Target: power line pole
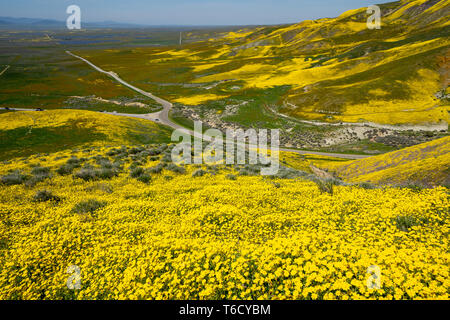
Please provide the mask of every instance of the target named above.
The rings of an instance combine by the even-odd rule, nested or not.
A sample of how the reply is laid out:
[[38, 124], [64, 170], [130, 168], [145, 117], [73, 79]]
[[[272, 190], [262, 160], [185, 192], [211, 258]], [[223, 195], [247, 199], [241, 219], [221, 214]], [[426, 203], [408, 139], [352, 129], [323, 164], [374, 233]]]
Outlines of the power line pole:
[[179, 43], [181, 47], [182, 44], [182, 32], [180, 32], [180, 38]]

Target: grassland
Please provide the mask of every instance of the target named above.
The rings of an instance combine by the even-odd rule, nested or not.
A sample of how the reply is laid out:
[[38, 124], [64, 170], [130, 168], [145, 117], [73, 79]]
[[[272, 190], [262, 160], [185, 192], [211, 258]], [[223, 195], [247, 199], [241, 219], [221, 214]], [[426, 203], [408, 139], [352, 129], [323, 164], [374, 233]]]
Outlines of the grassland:
[[[30, 108], [59, 109], [65, 108], [98, 111], [114, 111], [126, 113], [150, 113], [158, 110], [162, 107], [154, 101], [140, 95], [129, 89], [122, 86], [106, 76], [99, 73], [83, 63], [67, 55], [64, 51], [64, 47], [51, 41], [34, 44], [30, 39], [17, 39], [15, 32], [5, 39], [0, 39], [0, 65], [12, 65], [1, 77], [0, 90], [0, 107], [21, 108]], [[15, 45], [10, 45], [12, 40]]]
[[11, 112], [0, 114], [0, 160], [5, 160], [17, 157], [27, 156], [38, 153], [49, 153], [76, 147], [106, 145], [125, 145], [170, 142], [171, 129], [145, 120], [119, 117], [90, 111], [70, 110], [50, 110], [42, 112]]

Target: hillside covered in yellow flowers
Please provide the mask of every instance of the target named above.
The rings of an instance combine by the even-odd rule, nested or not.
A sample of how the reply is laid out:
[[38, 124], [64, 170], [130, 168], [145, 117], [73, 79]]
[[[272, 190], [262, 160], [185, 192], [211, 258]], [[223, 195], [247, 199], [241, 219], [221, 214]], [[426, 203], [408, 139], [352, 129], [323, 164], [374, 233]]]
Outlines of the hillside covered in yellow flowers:
[[[373, 186], [320, 181], [310, 173], [285, 167], [273, 178], [259, 176], [251, 166], [177, 166], [170, 162], [171, 145], [153, 144], [133, 147], [87, 147], [47, 154], [40, 154], [4, 162], [0, 169], [0, 299], [398, 299], [447, 299], [449, 287], [449, 190], [443, 186], [431, 189], [378, 187]], [[375, 265], [381, 269], [381, 287], [377, 290], [367, 288], [368, 268]], [[80, 270], [80, 290], [69, 290], [67, 269], [76, 265]], [[306, 169], [314, 161], [307, 157], [295, 161], [295, 167]], [[284, 159], [287, 164], [293, 163], [292, 155]]]
[[354, 183], [368, 182], [378, 184], [404, 185], [410, 183], [428, 187], [442, 185], [450, 186], [450, 137], [444, 138], [389, 153], [347, 163], [336, 163], [328, 162], [324, 166], [336, 175], [345, 180]]

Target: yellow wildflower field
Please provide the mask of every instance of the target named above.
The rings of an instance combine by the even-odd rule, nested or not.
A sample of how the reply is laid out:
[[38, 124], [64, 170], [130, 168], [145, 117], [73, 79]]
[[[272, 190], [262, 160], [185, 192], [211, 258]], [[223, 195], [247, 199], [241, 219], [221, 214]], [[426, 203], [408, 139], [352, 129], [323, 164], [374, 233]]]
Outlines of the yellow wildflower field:
[[344, 163], [326, 161], [319, 164], [323, 167], [326, 168], [347, 181], [352, 183], [367, 182], [382, 184], [404, 184], [408, 182], [414, 182], [417, 184], [431, 186], [450, 184], [450, 136], [389, 153], [368, 158]]
[[[42, 158], [38, 156], [11, 161], [0, 168], [1, 176], [16, 168], [26, 172], [40, 163], [51, 168], [51, 177], [32, 186], [0, 184], [0, 299], [359, 299], [449, 299], [449, 190], [443, 187], [420, 190], [393, 188], [366, 189], [356, 186], [335, 186], [333, 194], [321, 193], [314, 182], [298, 179], [270, 179], [259, 176], [238, 176], [235, 180], [228, 177], [235, 171], [228, 167], [196, 177], [191, 174], [199, 168], [185, 166], [186, 173], [176, 173], [166, 170], [152, 175], [147, 184], [130, 177], [130, 161], [124, 160], [125, 170], [108, 180], [84, 181], [76, 176], [56, 174], [57, 167], [71, 156], [97, 160], [101, 157], [113, 159], [115, 153], [103, 148], [91, 148], [74, 152], [65, 151]], [[66, 284], [72, 275], [66, 272], [71, 265], [79, 268], [80, 289], [71, 291]], [[371, 265], [380, 267], [380, 289], [368, 288], [371, 275], [366, 272]], [[101, 206], [88, 212], [76, 212], [79, 203], [94, 198]], [[50, 190], [55, 197], [49, 201], [36, 201], [35, 193], [40, 190]], [[144, 166], [151, 167], [158, 162], [154, 158]]]

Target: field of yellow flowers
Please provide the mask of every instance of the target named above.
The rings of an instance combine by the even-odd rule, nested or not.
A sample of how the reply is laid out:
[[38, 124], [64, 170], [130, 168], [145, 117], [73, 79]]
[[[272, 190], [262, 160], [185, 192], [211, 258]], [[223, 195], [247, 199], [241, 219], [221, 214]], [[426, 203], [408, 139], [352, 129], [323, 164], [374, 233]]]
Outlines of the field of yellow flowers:
[[[198, 168], [188, 167], [177, 170], [157, 169], [160, 158], [139, 156], [143, 151], [124, 148], [120, 152], [103, 148], [90, 148], [85, 150], [33, 156], [4, 163], [0, 168], [0, 175], [5, 176], [16, 170], [15, 176], [46, 173], [42, 179], [35, 179], [33, 183], [15, 183], [5, 178], [0, 186], [0, 299], [370, 299], [449, 299], [449, 189], [441, 187], [421, 190], [393, 188], [368, 189], [356, 186], [335, 186], [333, 194], [321, 192], [314, 182], [298, 179], [270, 179], [266, 177], [236, 174], [234, 168], [224, 167], [217, 169], [205, 168], [201, 175]], [[104, 168], [123, 168], [110, 175], [90, 176], [79, 171], [94, 170], [86, 164], [103, 163]], [[380, 267], [381, 289], [368, 289], [367, 282], [372, 276], [366, 272], [371, 265]], [[70, 290], [66, 284], [74, 275], [66, 272], [70, 266], [78, 266], [80, 289]], [[78, 161], [85, 162], [85, 167], [75, 165], [72, 174], [61, 166]], [[136, 179], [143, 170], [151, 170], [146, 179]]]
[[346, 181], [353, 183], [366, 182], [379, 184], [404, 185], [409, 183], [413, 183], [417, 185], [428, 186], [450, 185], [450, 138], [449, 136], [388, 153], [367, 158], [348, 162], [326, 161], [320, 165]]

